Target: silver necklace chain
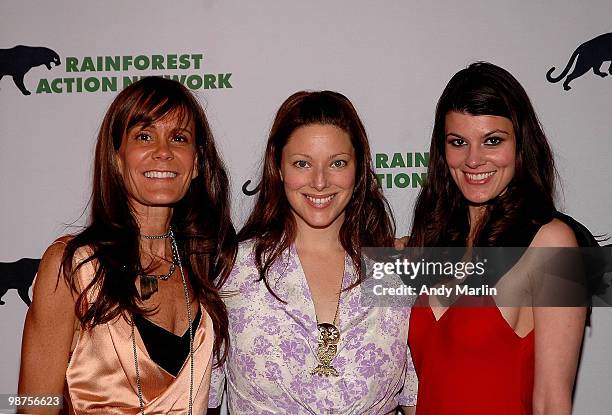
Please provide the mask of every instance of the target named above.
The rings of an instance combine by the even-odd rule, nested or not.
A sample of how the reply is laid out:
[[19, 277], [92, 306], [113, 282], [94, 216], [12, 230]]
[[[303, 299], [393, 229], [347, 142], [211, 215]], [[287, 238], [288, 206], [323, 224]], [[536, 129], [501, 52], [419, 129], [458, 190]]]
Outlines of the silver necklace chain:
[[[172, 247], [172, 261], [169, 268], [168, 272], [165, 274], [149, 274], [143, 275], [143, 277], [159, 279], [165, 281], [169, 279], [174, 273], [176, 269], [177, 260], [178, 252], [174, 250], [174, 247]], [[161, 240], [171, 238], [171, 245], [172, 243], [173, 236], [171, 228], [165, 233], [160, 235], [140, 235], [142, 239], [153, 240]]]
[[[193, 340], [193, 334], [192, 319], [190, 305], [190, 300], [186, 277], [185, 277], [175, 237], [171, 228], [166, 236], [162, 235], [158, 236], [142, 236], [146, 239], [161, 239], [170, 238], [173, 255], [178, 265], [182, 280], [187, 309], [189, 337], [190, 374], [189, 392], [188, 411], [188, 415], [192, 415], [193, 403], [193, 389], [194, 367]], [[136, 375], [137, 390], [141, 415], [145, 415], [141, 381], [138, 364], [137, 352], [135, 338], [135, 324], [132, 316], [131, 328], [132, 334], [132, 341], [134, 360]]]
[[167, 232], [161, 235], [140, 235], [143, 239], [154, 240], [162, 239], [166, 239], [170, 237], [171, 233], [171, 229], [170, 228]]
[[165, 274], [147, 274], [142, 276], [144, 277], [151, 278], [160, 280], [165, 281], [169, 279], [174, 273], [176, 269], [176, 265], [173, 261], [170, 265], [168, 272]]

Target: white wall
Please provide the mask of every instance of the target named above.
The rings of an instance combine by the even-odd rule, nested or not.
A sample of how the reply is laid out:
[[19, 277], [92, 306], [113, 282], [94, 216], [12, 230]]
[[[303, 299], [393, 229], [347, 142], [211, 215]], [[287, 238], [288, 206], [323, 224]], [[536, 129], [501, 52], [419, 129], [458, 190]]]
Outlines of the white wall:
[[[39, 257], [51, 240], [68, 231], [65, 224], [82, 223], [90, 186], [92, 148], [97, 129], [114, 92], [36, 94], [40, 79], [161, 74], [231, 73], [231, 88], [198, 91], [231, 174], [235, 221], [239, 227], [253, 201], [239, 191], [244, 180], [255, 178], [266, 136], [276, 109], [287, 96], [300, 89], [332, 89], [344, 93], [353, 101], [364, 121], [375, 153], [426, 152], [437, 98], [452, 74], [474, 60], [487, 60], [507, 68], [523, 83], [534, 103], [554, 149], [563, 186], [560, 206], [595, 232], [612, 234], [612, 195], [607, 181], [612, 175], [612, 76], [603, 79], [590, 72], [573, 82], [571, 92], [544, 79], [549, 67], [563, 68], [575, 48], [584, 41], [612, 30], [612, 4], [609, 0], [571, 1], [527, 1], [441, 0], [436, 2], [343, 0], [279, 1], [107, 1], [103, 2], [8, 0], [0, 5], [0, 49], [7, 49], [19, 44], [52, 48], [60, 55], [63, 64], [50, 70], [42, 66], [31, 69], [24, 80], [32, 95], [24, 97], [7, 75], [0, 82], [0, 191], [2, 195], [0, 261], [11, 262], [23, 257]], [[612, 309], [597, 309], [587, 335], [578, 382], [575, 414], [607, 414], [612, 404], [610, 373], [612, 344]], [[186, 70], [66, 73], [65, 58], [107, 55], [185, 54], [204, 54], [202, 69]], [[11, 289], [3, 298], [7, 305], [0, 306], [1, 351], [0, 393], [16, 391], [21, 333], [26, 306]], [[407, 233], [417, 189], [384, 189], [397, 215], [400, 235]], [[402, 173], [401, 168], [380, 173]]]

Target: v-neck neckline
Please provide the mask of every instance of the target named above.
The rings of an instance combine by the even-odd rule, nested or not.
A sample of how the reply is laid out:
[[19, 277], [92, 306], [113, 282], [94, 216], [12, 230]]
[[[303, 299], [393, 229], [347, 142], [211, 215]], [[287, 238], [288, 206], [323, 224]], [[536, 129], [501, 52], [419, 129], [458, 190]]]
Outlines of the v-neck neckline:
[[[169, 330], [162, 326], [155, 323], [142, 315], [138, 315], [139, 320], [144, 322], [144, 323], [165, 335], [171, 336], [173, 339], [178, 340], [184, 339], [188, 335], [189, 331], [189, 327], [188, 325], [182, 335], [177, 334]], [[198, 307], [196, 314], [191, 323], [194, 331], [196, 330], [199, 325], [201, 318], [201, 307]], [[139, 325], [136, 325], [137, 330]]]
[[[170, 373], [162, 367], [154, 360], [151, 357], [145, 343], [137, 326], [134, 326], [135, 343], [138, 350], [138, 355], [140, 359], [140, 353], [144, 353], [145, 358], [155, 366], [159, 370], [173, 379], [178, 379], [181, 373], [185, 368], [190, 356], [188, 356], [183, 362], [176, 376]], [[201, 303], [198, 303], [199, 309], [201, 313], [200, 319], [197, 325], [193, 327], [193, 349], [194, 357], [201, 344], [199, 338], [201, 330], [206, 335], [209, 328], [206, 320], [209, 318]], [[123, 319], [125, 325], [124, 332], [131, 338], [131, 324]], [[190, 328], [188, 326], [186, 334]], [[178, 336], [170, 332], [173, 336]]]
[[[316, 333], [317, 317], [314, 301], [302, 263], [294, 243], [292, 243], [290, 247], [290, 255], [294, 257], [299, 275], [299, 287], [303, 294], [302, 296], [297, 296], [302, 298], [307, 314], [311, 319], [314, 324], [312, 328], [314, 334]], [[341, 281], [341, 289], [338, 301], [338, 317], [335, 325], [340, 329], [343, 318], [344, 311], [343, 302], [346, 293], [345, 289], [350, 283], [352, 276], [352, 268], [350, 264], [350, 258], [345, 251], [344, 259], [344, 263]]]

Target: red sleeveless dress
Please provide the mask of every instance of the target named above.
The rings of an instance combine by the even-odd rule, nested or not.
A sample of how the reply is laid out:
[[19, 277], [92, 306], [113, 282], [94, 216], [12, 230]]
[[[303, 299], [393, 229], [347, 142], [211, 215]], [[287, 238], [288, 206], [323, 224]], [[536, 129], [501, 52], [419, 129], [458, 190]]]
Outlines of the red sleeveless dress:
[[[426, 297], [420, 297], [411, 313], [409, 332], [409, 343], [419, 383], [416, 415], [517, 415], [532, 414], [532, 399], [534, 376], [534, 330], [523, 338], [518, 336], [505, 320], [490, 296], [480, 297], [487, 307], [461, 307], [459, 303], [447, 309], [437, 322]], [[457, 301], [465, 301], [464, 296]]]

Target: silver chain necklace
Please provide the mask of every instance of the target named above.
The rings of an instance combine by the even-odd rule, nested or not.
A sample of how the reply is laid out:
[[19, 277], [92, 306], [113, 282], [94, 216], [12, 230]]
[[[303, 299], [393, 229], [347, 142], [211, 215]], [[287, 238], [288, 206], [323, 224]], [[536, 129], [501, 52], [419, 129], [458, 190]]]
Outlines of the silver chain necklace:
[[[185, 277], [177, 244], [172, 229], [170, 229], [167, 234], [158, 236], [142, 236], [148, 239], [161, 239], [170, 238], [172, 251], [178, 265], [182, 280], [187, 309], [189, 337], [190, 376], [188, 410], [188, 415], [192, 415], [193, 401], [193, 389], [194, 367], [193, 340], [193, 334], [192, 319], [190, 305], [190, 300], [186, 277]], [[137, 390], [141, 415], [145, 415], [141, 381], [138, 365], [137, 352], [135, 338], [135, 324], [132, 316], [131, 327], [132, 341], [134, 360], [136, 375]]]
[[[176, 269], [177, 259], [177, 253], [172, 247], [172, 260], [168, 272], [165, 274], [142, 274], [139, 279], [140, 287], [140, 295], [142, 300], [147, 300], [158, 291], [158, 280], [166, 281], [173, 275]], [[141, 235], [141, 238], [149, 240], [161, 240], [170, 238], [171, 232], [171, 228], [167, 232], [161, 235]]]
[[154, 240], [165, 239], [169, 238], [171, 233], [171, 229], [169, 229], [166, 233], [159, 235], [140, 235], [143, 239]]

